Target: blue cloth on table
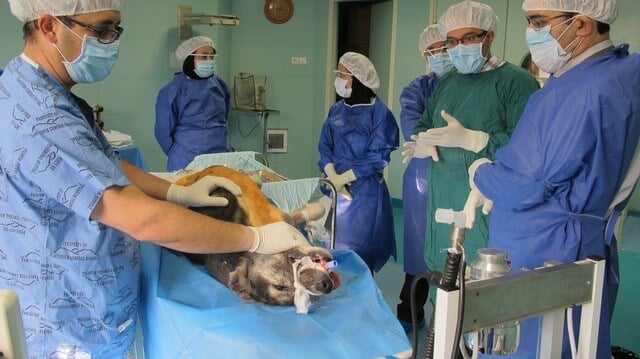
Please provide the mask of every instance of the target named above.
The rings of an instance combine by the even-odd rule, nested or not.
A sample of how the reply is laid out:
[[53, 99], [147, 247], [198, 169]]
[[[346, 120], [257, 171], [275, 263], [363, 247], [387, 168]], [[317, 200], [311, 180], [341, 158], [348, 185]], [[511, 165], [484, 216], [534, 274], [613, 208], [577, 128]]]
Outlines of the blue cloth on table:
[[245, 303], [227, 288], [208, 275], [203, 266], [193, 265], [186, 258], [145, 242], [142, 246], [143, 270], [142, 301], [140, 315], [143, 330], [146, 356], [152, 358], [262, 358], [369, 358], [389, 356], [402, 352], [405, 358], [412, 347], [401, 326], [387, 305], [364, 262], [353, 251], [333, 251], [334, 257], [339, 263], [336, 272], [341, 276], [342, 284], [338, 289], [314, 302], [307, 315], [297, 314], [294, 306], [284, 307]]
[[142, 169], [148, 172], [148, 168], [146, 162], [143, 157], [140, 150], [137, 146], [129, 146], [125, 147], [114, 148], [117, 154], [118, 153], [121, 159]]
[[239, 152], [217, 153], [205, 154], [196, 156], [192, 162], [187, 165], [185, 169], [195, 171], [199, 171], [214, 165], [221, 165], [229, 167], [239, 171], [266, 170], [272, 172], [272, 170], [255, 159], [256, 153], [251, 151], [241, 151]]

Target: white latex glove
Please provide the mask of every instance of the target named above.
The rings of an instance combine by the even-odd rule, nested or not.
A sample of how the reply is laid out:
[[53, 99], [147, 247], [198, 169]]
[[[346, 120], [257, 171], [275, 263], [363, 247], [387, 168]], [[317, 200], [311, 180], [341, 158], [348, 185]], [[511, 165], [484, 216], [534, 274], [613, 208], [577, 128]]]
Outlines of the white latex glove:
[[208, 175], [188, 186], [182, 186], [174, 184], [170, 186], [166, 196], [166, 200], [183, 206], [200, 207], [208, 206], [223, 207], [228, 205], [228, 199], [221, 197], [211, 196], [211, 192], [220, 187], [224, 188], [236, 196], [242, 195], [240, 187], [229, 179], [215, 176]]
[[479, 166], [490, 161], [488, 158], [480, 158], [472, 163], [468, 170], [469, 176], [469, 182], [471, 190], [468, 197], [463, 210], [466, 218], [466, 228], [472, 228], [475, 220], [476, 208], [482, 206], [482, 211], [485, 215], [489, 214], [493, 206], [493, 202], [485, 197], [479, 190], [475, 184], [474, 181], [475, 172]]
[[303, 234], [299, 232], [296, 228], [282, 221], [256, 227], [248, 227], [254, 232], [254, 241], [253, 245], [249, 250], [250, 252], [254, 252], [262, 254], [273, 254], [285, 251], [295, 247], [301, 247], [310, 246]]
[[345, 185], [357, 180], [353, 170], [349, 170], [339, 175], [336, 173], [335, 168], [333, 163], [329, 163], [325, 166], [324, 170], [328, 180], [333, 184], [337, 192], [341, 193], [345, 197], [350, 200], [353, 198], [345, 186]]
[[424, 141], [420, 141], [419, 136], [413, 134], [410, 138], [414, 141], [405, 142], [402, 147], [407, 148], [401, 153], [404, 157], [402, 163], [405, 164], [409, 162], [413, 158], [419, 158], [421, 159], [431, 157], [435, 162], [439, 161], [438, 153], [436, 147], [433, 145], [428, 144]]
[[328, 177], [328, 180], [332, 182], [332, 183], [338, 191], [342, 191], [346, 185], [351, 183], [356, 180], [356, 177], [352, 169], [338, 175]]
[[295, 223], [298, 224], [306, 223], [310, 221], [314, 221], [319, 219], [324, 216], [326, 210], [323, 204], [319, 202], [315, 202], [311, 203], [307, 203], [302, 207], [290, 213], [290, 215], [294, 220]]
[[458, 120], [443, 110], [440, 114], [447, 123], [447, 127], [435, 128], [426, 131], [419, 134], [419, 138], [429, 144], [444, 147], [459, 147], [477, 153], [486, 147], [489, 137], [487, 133], [482, 131], [470, 130], [462, 126]]
[[485, 215], [489, 214], [491, 210], [494, 202], [488, 199], [476, 188], [471, 190], [468, 197], [463, 210], [466, 218], [466, 222], [465, 227], [471, 229], [475, 221], [476, 212], [476, 208], [482, 206], [482, 211]]

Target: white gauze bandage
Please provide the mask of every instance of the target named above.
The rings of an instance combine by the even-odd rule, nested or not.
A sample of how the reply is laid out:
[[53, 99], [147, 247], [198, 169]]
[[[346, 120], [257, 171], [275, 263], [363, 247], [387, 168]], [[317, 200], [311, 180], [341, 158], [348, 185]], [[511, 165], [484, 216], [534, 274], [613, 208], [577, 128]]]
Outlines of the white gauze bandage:
[[296, 312], [300, 314], [307, 314], [310, 306], [310, 296], [314, 294], [303, 286], [299, 281], [299, 272], [308, 268], [315, 268], [319, 270], [325, 270], [321, 263], [315, 263], [308, 255], [302, 258], [294, 261], [293, 265], [294, 283], [295, 290], [294, 301], [296, 308]]

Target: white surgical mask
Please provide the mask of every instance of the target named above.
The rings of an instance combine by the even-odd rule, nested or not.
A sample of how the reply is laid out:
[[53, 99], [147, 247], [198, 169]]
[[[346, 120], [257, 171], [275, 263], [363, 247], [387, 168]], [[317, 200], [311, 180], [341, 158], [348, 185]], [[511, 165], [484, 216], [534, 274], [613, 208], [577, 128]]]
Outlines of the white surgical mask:
[[199, 77], [203, 78], [207, 78], [213, 75], [215, 70], [215, 61], [213, 60], [197, 60], [196, 65], [194, 71]]
[[452, 63], [448, 53], [445, 52], [447, 51], [436, 54], [427, 56], [427, 60], [431, 71], [435, 73], [438, 77], [442, 77], [451, 71], [454, 67], [453, 63]]
[[483, 42], [473, 44], [461, 44], [451, 49], [447, 50], [451, 60], [457, 71], [463, 74], [475, 73], [479, 71], [485, 63], [486, 59], [482, 54], [482, 48]]
[[350, 97], [352, 92], [352, 88], [346, 88], [346, 85], [348, 81], [347, 79], [339, 78], [341, 77], [336, 77], [334, 82], [334, 86], [337, 94], [343, 98], [348, 98]]
[[[559, 37], [557, 41], [551, 34], [551, 26], [549, 25], [540, 29], [526, 28], [526, 41], [529, 47], [532, 56], [532, 60], [539, 69], [552, 74], [556, 72], [566, 64], [572, 56], [573, 52], [567, 53], [558, 41], [565, 33], [566, 29]], [[578, 38], [575, 38], [567, 47], [571, 46]]]

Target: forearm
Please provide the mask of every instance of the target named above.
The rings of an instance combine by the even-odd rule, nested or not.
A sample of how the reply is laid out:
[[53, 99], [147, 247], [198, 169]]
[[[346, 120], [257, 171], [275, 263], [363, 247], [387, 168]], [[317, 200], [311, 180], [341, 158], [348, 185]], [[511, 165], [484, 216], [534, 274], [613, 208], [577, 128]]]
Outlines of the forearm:
[[544, 181], [534, 179], [528, 176], [520, 174], [505, 166], [497, 160], [493, 162], [480, 165], [476, 171], [473, 180], [475, 184], [483, 195], [494, 202], [501, 207], [508, 208], [512, 210], [519, 211], [535, 206], [545, 201], [550, 195], [550, 189]]
[[[378, 152], [371, 152], [364, 156], [356, 159], [354, 163], [352, 164], [351, 169], [353, 169], [355, 173], [358, 178], [364, 178], [380, 172], [388, 165], [390, 161], [390, 157], [391, 149], [385, 149]], [[350, 168], [346, 168], [346, 170]]]
[[92, 218], [104, 224], [118, 229], [141, 241], [151, 242], [168, 248], [191, 253], [218, 253], [244, 251], [250, 249], [254, 242], [254, 234], [248, 227], [233, 223], [216, 220], [168, 202], [155, 200], [147, 196], [134, 186], [130, 185], [125, 187], [113, 186], [106, 190], [92, 214]]
[[168, 189], [171, 183], [165, 180], [150, 174], [133, 165], [132, 165], [125, 161], [121, 161], [122, 166], [128, 179], [145, 194], [156, 199], [165, 200]]

